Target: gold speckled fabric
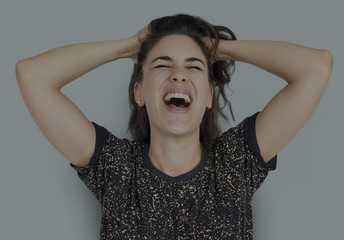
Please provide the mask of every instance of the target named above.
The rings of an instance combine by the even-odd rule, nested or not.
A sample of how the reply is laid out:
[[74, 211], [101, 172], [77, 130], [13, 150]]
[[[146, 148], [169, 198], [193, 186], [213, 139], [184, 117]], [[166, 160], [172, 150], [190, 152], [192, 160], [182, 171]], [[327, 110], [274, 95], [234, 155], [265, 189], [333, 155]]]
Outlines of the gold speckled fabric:
[[203, 144], [204, 152], [201, 160], [197, 167], [191, 171], [178, 177], [171, 177], [156, 169], [152, 164], [148, 156], [149, 143], [141, 143], [118, 139], [104, 128], [94, 124], [97, 134], [96, 147], [94, 155], [88, 165], [83, 168], [74, 167], [82, 180], [100, 202], [102, 210], [102, 217], [100, 233], [100, 240], [119, 239], [166, 239], [170, 240], [203, 239], [226, 239], [245, 240], [252, 239], [252, 196], [265, 179], [269, 171], [276, 168], [276, 156], [266, 165], [260, 155], [255, 133], [255, 114], [224, 133], [213, 142]]

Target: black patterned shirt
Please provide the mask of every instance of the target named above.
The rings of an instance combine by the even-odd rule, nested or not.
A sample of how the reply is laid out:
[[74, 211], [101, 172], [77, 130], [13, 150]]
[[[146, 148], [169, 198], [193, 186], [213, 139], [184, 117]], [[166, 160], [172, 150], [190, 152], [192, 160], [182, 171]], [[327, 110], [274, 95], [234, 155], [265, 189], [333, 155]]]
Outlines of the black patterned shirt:
[[203, 144], [203, 154], [200, 163], [188, 173], [175, 177], [168, 176], [153, 166], [148, 155], [149, 143], [142, 143], [119, 139], [102, 127], [95, 124], [96, 132], [96, 146], [94, 155], [87, 167], [79, 168], [73, 166], [82, 180], [99, 201], [101, 205], [102, 215], [100, 234], [100, 240], [121, 239], [166, 239], [170, 240], [203, 239], [226, 239], [245, 240], [252, 239], [252, 196], [265, 179], [269, 170], [275, 170], [277, 155], [266, 164], [261, 157], [255, 134], [255, 121], [257, 113], [224, 133], [212, 142]]

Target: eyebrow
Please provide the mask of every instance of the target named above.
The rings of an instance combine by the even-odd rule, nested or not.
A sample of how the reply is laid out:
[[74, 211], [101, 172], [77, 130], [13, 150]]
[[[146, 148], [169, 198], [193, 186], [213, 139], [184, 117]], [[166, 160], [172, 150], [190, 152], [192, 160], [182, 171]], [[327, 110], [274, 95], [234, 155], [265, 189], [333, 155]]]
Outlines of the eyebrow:
[[[156, 58], [151, 62], [153, 63], [158, 60], [161, 60], [168, 61], [172, 62], [174, 60], [171, 57], [167, 56], [160, 56]], [[193, 62], [197, 61], [201, 63], [205, 66], [205, 64], [201, 59], [194, 57], [190, 57], [192, 58], [188, 58], [184, 61], [189, 62]]]

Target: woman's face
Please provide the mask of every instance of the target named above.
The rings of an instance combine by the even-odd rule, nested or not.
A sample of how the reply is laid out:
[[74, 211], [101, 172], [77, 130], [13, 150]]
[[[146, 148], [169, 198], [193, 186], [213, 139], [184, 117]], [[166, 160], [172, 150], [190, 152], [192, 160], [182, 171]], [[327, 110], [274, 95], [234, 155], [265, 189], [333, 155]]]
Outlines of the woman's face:
[[208, 70], [207, 61], [199, 45], [186, 35], [168, 35], [159, 40], [148, 54], [143, 65], [143, 78], [141, 82], [135, 85], [135, 99], [143, 101], [146, 106], [149, 118], [152, 138], [156, 134], [162, 134], [172, 136], [178, 136], [194, 134], [199, 137], [199, 127], [206, 109], [211, 107], [213, 91], [209, 84], [208, 77]]

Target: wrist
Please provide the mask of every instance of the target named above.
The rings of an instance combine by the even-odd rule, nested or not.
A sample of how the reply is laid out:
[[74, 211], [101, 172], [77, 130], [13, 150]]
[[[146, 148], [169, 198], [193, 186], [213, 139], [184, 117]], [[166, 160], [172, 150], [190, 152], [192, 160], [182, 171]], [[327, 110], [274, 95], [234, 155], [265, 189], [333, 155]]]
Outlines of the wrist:
[[134, 36], [131, 37], [125, 38], [120, 39], [118, 44], [120, 45], [119, 58], [131, 58], [135, 57], [140, 46], [138, 39]]
[[232, 54], [232, 52], [231, 50], [236, 41], [230, 40], [219, 40], [219, 41], [216, 53], [216, 61], [220, 61], [235, 60]]

